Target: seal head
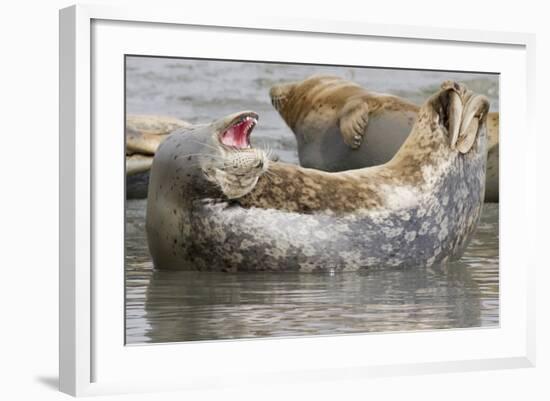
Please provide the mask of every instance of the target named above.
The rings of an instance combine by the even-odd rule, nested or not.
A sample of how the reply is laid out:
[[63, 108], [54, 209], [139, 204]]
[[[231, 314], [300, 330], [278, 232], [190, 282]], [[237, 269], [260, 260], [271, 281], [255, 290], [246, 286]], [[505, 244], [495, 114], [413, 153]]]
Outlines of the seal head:
[[[368, 121], [368, 105], [366, 99], [366, 92], [358, 85], [352, 82], [343, 80], [335, 76], [315, 75], [303, 81], [276, 85], [270, 89], [270, 96], [273, 105], [294, 132], [308, 132], [314, 129], [321, 130], [327, 128], [326, 123], [332, 121], [336, 123], [341, 132], [342, 138], [347, 145], [355, 149], [359, 147], [363, 139]], [[304, 136], [303, 141], [309, 141], [308, 135]]]
[[258, 115], [253, 112], [241, 112], [226, 117], [196, 131], [192, 135], [206, 137], [205, 147], [200, 158], [200, 166], [207, 180], [218, 185], [228, 200], [243, 196], [252, 190], [261, 174], [267, 170], [269, 163], [266, 153], [259, 149], [251, 147], [250, 136], [258, 120]]
[[193, 268], [182, 255], [187, 255], [194, 241], [190, 240], [194, 205], [210, 199], [227, 202], [245, 195], [252, 190], [259, 178], [269, 168], [269, 159], [264, 151], [251, 147], [250, 136], [258, 120], [258, 115], [250, 111], [244, 111], [224, 117], [209, 124], [189, 126], [174, 131], [157, 149], [151, 168], [147, 207], [146, 226], [149, 248], [156, 267], [186, 269]]

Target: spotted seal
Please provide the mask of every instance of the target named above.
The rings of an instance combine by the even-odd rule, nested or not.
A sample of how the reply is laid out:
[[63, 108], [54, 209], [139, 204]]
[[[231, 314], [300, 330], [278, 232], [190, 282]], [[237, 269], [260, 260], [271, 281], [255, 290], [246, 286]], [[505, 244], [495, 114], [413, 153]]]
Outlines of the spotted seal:
[[257, 183], [259, 177], [267, 170], [269, 163], [269, 154], [250, 145], [250, 135], [257, 122], [258, 117], [256, 113], [247, 111], [230, 115], [209, 124], [193, 125], [176, 130], [158, 147], [151, 167], [146, 217], [146, 227], [149, 248], [156, 268], [170, 268], [193, 269], [193, 255], [196, 245], [193, 240], [195, 219], [194, 210], [210, 200], [224, 202], [241, 197], [252, 190]]
[[[223, 119], [193, 132], [173, 134], [158, 148], [152, 167], [148, 199], [146, 224], [149, 247], [156, 268], [239, 271], [261, 270], [284, 271], [355, 270], [363, 267], [432, 265], [460, 257], [476, 227], [482, 209], [487, 152], [486, 121], [489, 105], [487, 99], [454, 82], [445, 82], [440, 90], [426, 101], [419, 113], [412, 132], [394, 158], [384, 165], [350, 171], [331, 173], [278, 162], [270, 162], [260, 149], [253, 152], [247, 139], [254, 124], [242, 126], [242, 115]], [[235, 157], [243, 152], [247, 160], [235, 167]]]
[[[411, 131], [420, 107], [396, 96], [368, 91], [355, 83], [335, 76], [316, 75], [301, 81], [275, 85], [270, 90], [271, 103], [294, 133], [297, 141], [299, 158], [301, 166], [329, 171], [341, 171], [383, 164], [391, 159], [401, 146]], [[498, 113], [490, 113], [488, 117], [489, 153], [485, 201], [498, 202]]]

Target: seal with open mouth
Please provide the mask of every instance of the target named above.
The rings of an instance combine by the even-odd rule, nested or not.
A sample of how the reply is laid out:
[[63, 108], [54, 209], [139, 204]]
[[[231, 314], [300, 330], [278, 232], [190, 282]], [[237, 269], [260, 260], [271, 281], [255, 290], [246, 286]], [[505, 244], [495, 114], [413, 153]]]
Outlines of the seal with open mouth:
[[269, 167], [269, 154], [259, 149], [251, 147], [250, 134], [257, 123], [258, 117], [256, 113], [247, 111], [227, 116], [210, 124], [194, 125], [174, 131], [157, 149], [151, 169], [148, 196], [146, 223], [149, 248], [156, 268], [193, 269], [192, 256], [195, 245], [193, 239], [194, 210], [206, 202], [229, 202], [233, 199], [242, 197], [253, 189], [259, 178]]
[[285, 271], [354, 270], [365, 267], [431, 265], [460, 257], [476, 227], [482, 209], [487, 155], [486, 121], [489, 105], [487, 99], [454, 82], [445, 82], [440, 90], [427, 100], [420, 110], [411, 133], [394, 158], [384, 165], [336, 173], [325, 172], [282, 163], [270, 162], [262, 151], [249, 147], [248, 136], [252, 126], [242, 122], [243, 113], [191, 131], [172, 135], [159, 148], [152, 167], [147, 212], [147, 231], [150, 251], [156, 268], [239, 271], [262, 270]]
[[[408, 136], [416, 120], [420, 107], [404, 99], [392, 95], [368, 91], [355, 83], [335, 76], [315, 75], [302, 81], [286, 83], [273, 86], [270, 91], [271, 102], [295, 135], [297, 141], [300, 164], [305, 167], [334, 172], [379, 165], [387, 162], [395, 155]], [[498, 202], [498, 138], [499, 134], [498, 113], [490, 113], [488, 117], [489, 153], [485, 201]]]

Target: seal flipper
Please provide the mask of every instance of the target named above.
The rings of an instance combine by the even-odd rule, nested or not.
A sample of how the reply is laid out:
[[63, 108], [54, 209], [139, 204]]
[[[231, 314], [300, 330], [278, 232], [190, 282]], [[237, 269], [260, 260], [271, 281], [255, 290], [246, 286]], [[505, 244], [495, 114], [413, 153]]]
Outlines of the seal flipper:
[[463, 154], [468, 153], [474, 143], [481, 124], [485, 125], [489, 107], [489, 102], [487, 98], [481, 95], [476, 95], [461, 84], [456, 83], [452, 81], [445, 81], [441, 86], [441, 90], [435, 97], [439, 103], [439, 110], [441, 121], [444, 121], [450, 137], [450, 147], [457, 150]]
[[456, 147], [462, 154], [469, 152], [475, 141], [480, 124], [486, 124], [486, 120], [489, 108], [489, 102], [484, 96], [470, 96], [467, 100], [463, 114], [463, 119], [461, 123], [461, 132], [458, 139]]
[[153, 161], [153, 156], [147, 155], [136, 154], [126, 156], [126, 175], [132, 175], [141, 173], [146, 172], [150, 169]]
[[339, 120], [339, 125], [342, 137], [346, 144], [353, 149], [358, 149], [362, 143], [367, 129], [369, 108], [367, 102], [362, 98], [358, 98], [349, 100], [343, 108]]

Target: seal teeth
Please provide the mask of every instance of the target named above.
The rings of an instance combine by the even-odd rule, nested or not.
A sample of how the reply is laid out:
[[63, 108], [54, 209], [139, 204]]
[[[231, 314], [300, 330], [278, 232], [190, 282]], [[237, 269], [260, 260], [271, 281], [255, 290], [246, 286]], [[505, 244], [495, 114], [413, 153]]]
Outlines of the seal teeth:
[[241, 115], [221, 134], [219, 138], [223, 145], [239, 149], [250, 148], [249, 136], [253, 128], [257, 122], [257, 116], [253, 113]]
[[246, 135], [248, 148], [252, 147], [251, 146], [249, 138], [251, 133], [253, 129], [256, 124], [256, 119], [255, 119], [251, 117], [247, 117], [247, 123], [245, 135]]

